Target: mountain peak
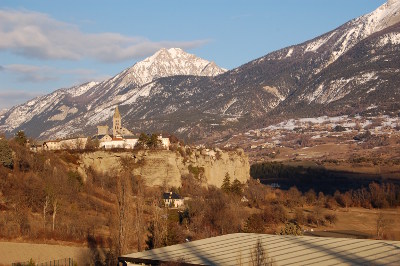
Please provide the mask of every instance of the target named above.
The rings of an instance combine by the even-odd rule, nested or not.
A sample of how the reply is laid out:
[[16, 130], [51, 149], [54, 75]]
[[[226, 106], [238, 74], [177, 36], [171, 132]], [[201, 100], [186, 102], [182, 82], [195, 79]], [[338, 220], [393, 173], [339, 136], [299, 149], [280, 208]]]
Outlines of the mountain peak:
[[192, 54], [186, 52], [180, 48], [162, 48], [151, 56], [146, 58], [142, 61], [137, 63], [122, 73], [123, 79], [120, 86], [126, 86], [134, 83], [140, 86], [159, 78], [180, 75], [209, 76], [215, 76], [226, 72], [226, 70], [219, 67], [214, 63], [198, 57]]
[[370, 28], [371, 32], [376, 32], [400, 22], [400, 0], [388, 0], [388, 2], [382, 5], [377, 9], [370, 13], [360, 18], [366, 19], [366, 23]]

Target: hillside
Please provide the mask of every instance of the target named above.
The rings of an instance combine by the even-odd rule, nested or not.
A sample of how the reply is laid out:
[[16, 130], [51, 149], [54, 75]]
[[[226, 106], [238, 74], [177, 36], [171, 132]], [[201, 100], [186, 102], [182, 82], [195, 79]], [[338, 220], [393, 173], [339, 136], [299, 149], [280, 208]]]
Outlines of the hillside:
[[[266, 162], [253, 166], [252, 174], [261, 180], [250, 179], [247, 158], [242, 151], [199, 150], [188, 148], [169, 151], [154, 150], [126, 151], [64, 151], [33, 153], [15, 140], [2, 140], [0, 159], [0, 237], [2, 241], [40, 243], [88, 247], [90, 254], [84, 258], [90, 264], [106, 265], [115, 264], [116, 256], [147, 248], [155, 248], [219, 235], [239, 232], [278, 233], [295, 221], [300, 231], [312, 229], [321, 233], [344, 237], [374, 237], [386, 239], [399, 239], [398, 212], [400, 186], [393, 183], [371, 183], [355, 187], [351, 190], [326, 194], [320, 190], [322, 186], [303, 192], [294, 187], [285, 190], [261, 184], [273, 173], [282, 178], [292, 177], [314, 169], [296, 167]], [[24, 253], [22, 248], [34, 249], [41, 255], [42, 246], [17, 245], [0, 245], [0, 263], [9, 263], [8, 259], [3, 257], [1, 252], [12, 246], [21, 248], [12, 250], [27, 262], [32, 251]], [[161, 197], [164, 191], [172, 191], [186, 198], [181, 210], [166, 207]], [[87, 248], [72, 249], [54, 247], [51, 251], [52, 260], [62, 259], [66, 256], [75, 256], [80, 251], [88, 252]], [[35, 262], [45, 262], [50, 256], [34, 257]], [[348, 217], [349, 208], [356, 208], [356, 217]], [[12, 158], [13, 167], [5, 160], [7, 156]], [[323, 180], [317, 171], [314, 177]], [[329, 185], [332, 180], [325, 180], [325, 185]], [[221, 189], [211, 184], [221, 184]], [[10, 149], [14, 152], [4, 152]]]

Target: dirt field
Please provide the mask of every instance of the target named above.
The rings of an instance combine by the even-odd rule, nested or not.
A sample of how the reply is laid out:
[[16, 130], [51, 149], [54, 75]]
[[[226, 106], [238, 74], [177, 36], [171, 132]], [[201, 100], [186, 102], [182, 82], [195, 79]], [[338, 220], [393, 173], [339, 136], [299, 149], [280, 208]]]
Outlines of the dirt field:
[[55, 260], [63, 259], [68, 258], [72, 258], [76, 261], [78, 265], [83, 265], [89, 262], [88, 258], [93, 251], [86, 247], [67, 246], [61, 245], [37, 244], [27, 243], [5, 242], [0, 242], [0, 265], [10, 265], [16, 262], [26, 262], [33, 258], [34, 263], [49, 262]]
[[313, 234], [315, 235], [335, 237], [346, 237], [346, 234], [354, 234], [355, 238], [357, 235], [361, 238], [368, 237], [373, 239], [376, 235], [377, 220], [379, 212], [382, 212], [384, 218], [389, 221], [385, 230], [386, 237], [391, 240], [400, 240], [400, 208], [379, 210], [375, 209], [351, 208], [347, 211], [341, 208], [335, 211], [326, 211], [326, 213], [335, 213], [338, 219], [336, 225], [322, 226], [318, 228], [314, 228], [314, 231], [320, 232], [324, 232], [328, 231], [332, 233], [328, 234]]

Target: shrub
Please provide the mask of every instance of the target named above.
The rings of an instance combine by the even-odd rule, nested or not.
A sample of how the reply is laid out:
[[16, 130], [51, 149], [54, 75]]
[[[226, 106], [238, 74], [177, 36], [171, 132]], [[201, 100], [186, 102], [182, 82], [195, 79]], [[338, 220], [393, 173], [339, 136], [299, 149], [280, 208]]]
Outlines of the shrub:
[[204, 167], [196, 167], [192, 165], [189, 165], [188, 168], [189, 173], [193, 174], [194, 177], [198, 180], [202, 180], [205, 170]]
[[338, 219], [336, 214], [326, 214], [325, 216], [325, 220], [331, 224], [335, 224], [336, 223]]
[[184, 148], [180, 147], [177, 148], [179, 149], [177, 149], [179, 153], [181, 156], [181, 157], [186, 158], [186, 152]]
[[286, 211], [284, 207], [280, 205], [275, 205], [271, 207], [269, 206], [264, 209], [263, 217], [264, 215], [264, 221], [269, 224], [273, 224], [286, 223], [288, 219], [288, 216]]
[[346, 131], [346, 128], [340, 125], [338, 125], [334, 127], [333, 131], [336, 132], [341, 132]]
[[83, 185], [83, 179], [80, 174], [76, 171], [68, 171], [68, 174], [67, 172], [69, 182], [79, 191], [80, 191]]
[[306, 216], [304, 214], [302, 209], [299, 208], [295, 210], [295, 216], [294, 218], [297, 224], [301, 224], [301, 225], [306, 223]]
[[72, 153], [67, 151], [63, 151], [60, 157], [63, 160], [68, 163], [74, 164], [77, 165], [79, 161], [79, 155], [75, 154]]
[[11, 168], [13, 167], [13, 162], [12, 151], [7, 141], [8, 140], [0, 139], [0, 164], [4, 166], [4, 167]]
[[284, 229], [283, 227], [279, 233], [281, 235], [293, 235], [297, 236], [302, 235], [302, 232], [300, 226], [296, 224], [292, 223], [286, 223]]
[[264, 215], [255, 213], [255, 214], [250, 215], [246, 221], [244, 231], [247, 233], [263, 233], [264, 231], [264, 221], [263, 216]]

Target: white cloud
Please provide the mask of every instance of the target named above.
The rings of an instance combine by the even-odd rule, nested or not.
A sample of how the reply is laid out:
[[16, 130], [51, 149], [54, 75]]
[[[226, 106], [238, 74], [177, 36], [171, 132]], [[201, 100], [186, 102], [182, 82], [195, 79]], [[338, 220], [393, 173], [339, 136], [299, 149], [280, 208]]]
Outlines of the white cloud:
[[15, 76], [18, 81], [23, 82], [35, 82], [40, 83], [54, 80], [58, 79], [53, 74], [51, 69], [47, 67], [43, 67], [31, 65], [13, 64], [12, 65], [8, 65], [2, 66], [0, 70], [5, 71]]
[[54, 68], [47, 66], [40, 66], [20, 64], [12, 64], [8, 65], [0, 66], [0, 71], [6, 72], [14, 77], [17, 81], [22, 82], [45, 83], [45, 82], [59, 80], [60, 77], [64, 77], [69, 76], [75, 81], [76, 85], [79, 84], [90, 81], [102, 81], [106, 79], [110, 78], [110, 76], [97, 73], [95, 70], [89, 69], [62, 69]]
[[84, 33], [77, 26], [56, 20], [46, 14], [28, 11], [0, 9], [0, 50], [7, 51], [27, 57], [31, 58], [48, 59], [57, 59], [78, 60], [84, 58], [90, 58], [101, 61], [108, 62], [117, 62], [147, 56], [162, 48], [179, 47], [185, 49], [197, 47], [203, 45], [209, 41], [205, 40], [199, 40], [182, 42], [178, 41], [165, 41], [155, 42], [142, 37], [125, 36], [118, 33]]
[[43, 94], [43, 93], [27, 91], [17, 90], [3, 90], [5, 91], [0, 91], [0, 109], [7, 108], [11, 108], [11, 107], [16, 105], [27, 101], [38, 96], [44, 95]]

